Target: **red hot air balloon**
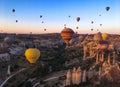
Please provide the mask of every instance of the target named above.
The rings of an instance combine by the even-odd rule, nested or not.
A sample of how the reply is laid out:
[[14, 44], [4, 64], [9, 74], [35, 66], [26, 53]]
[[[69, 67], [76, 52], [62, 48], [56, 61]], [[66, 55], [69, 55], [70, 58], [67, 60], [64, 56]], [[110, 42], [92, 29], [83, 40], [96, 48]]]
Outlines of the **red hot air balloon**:
[[64, 40], [64, 41], [68, 46], [69, 42], [73, 36], [74, 35], [74, 31], [72, 29], [68, 28], [65, 27], [61, 32], [61, 36]]

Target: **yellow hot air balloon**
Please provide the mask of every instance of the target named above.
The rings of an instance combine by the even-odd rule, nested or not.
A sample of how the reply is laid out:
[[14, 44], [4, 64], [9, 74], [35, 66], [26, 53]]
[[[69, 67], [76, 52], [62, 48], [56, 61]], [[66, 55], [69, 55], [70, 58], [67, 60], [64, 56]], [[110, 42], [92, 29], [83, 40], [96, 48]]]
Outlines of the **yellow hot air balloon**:
[[94, 34], [93, 40], [96, 41], [98, 40], [98, 37], [95, 35]]
[[25, 51], [25, 55], [26, 59], [31, 63], [34, 63], [39, 59], [40, 55], [40, 51], [38, 49], [34, 48], [29, 48]]
[[102, 33], [102, 39], [105, 40], [108, 38], [108, 34], [104, 33]]
[[74, 31], [72, 29], [68, 28], [65, 27], [62, 31], [61, 34], [62, 39], [63, 38], [65, 43], [66, 43], [68, 46], [69, 42], [73, 36], [74, 35]]

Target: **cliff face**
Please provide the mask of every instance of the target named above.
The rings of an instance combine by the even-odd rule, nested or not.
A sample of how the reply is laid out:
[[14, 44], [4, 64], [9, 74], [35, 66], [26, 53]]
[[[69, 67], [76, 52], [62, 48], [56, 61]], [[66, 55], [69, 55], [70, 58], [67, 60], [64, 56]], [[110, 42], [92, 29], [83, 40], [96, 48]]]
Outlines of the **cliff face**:
[[107, 72], [106, 74], [105, 72], [101, 79], [101, 81], [106, 81], [116, 83], [120, 83], [120, 69], [118, 65], [115, 65], [111, 66]]

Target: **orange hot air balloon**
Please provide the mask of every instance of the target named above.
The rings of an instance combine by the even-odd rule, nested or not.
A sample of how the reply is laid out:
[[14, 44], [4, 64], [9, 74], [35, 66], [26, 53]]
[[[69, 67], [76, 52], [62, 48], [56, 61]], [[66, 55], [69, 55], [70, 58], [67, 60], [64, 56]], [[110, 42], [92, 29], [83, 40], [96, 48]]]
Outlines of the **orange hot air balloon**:
[[40, 55], [40, 51], [38, 49], [34, 48], [29, 48], [25, 51], [25, 55], [26, 59], [31, 63], [34, 63], [39, 59]]
[[69, 42], [73, 36], [74, 35], [74, 31], [72, 29], [68, 28], [65, 27], [62, 31], [61, 34], [62, 39], [63, 38], [65, 43], [66, 43], [68, 46]]

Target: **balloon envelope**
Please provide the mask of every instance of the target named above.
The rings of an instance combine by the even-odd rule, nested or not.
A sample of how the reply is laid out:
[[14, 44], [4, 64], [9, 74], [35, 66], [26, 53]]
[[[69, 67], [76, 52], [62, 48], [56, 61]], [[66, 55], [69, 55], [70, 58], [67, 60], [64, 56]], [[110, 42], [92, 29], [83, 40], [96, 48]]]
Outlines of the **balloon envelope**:
[[26, 59], [31, 63], [34, 63], [39, 59], [40, 55], [40, 51], [38, 49], [34, 48], [29, 48], [25, 51], [25, 55]]
[[104, 33], [102, 33], [102, 39], [105, 40], [108, 38], [108, 34]]
[[18, 20], [15, 21], [18, 22]]
[[78, 27], [77, 25], [76, 29], [80, 28]]
[[95, 22], [91, 21], [92, 24]]
[[68, 28], [65, 27], [62, 31], [61, 34], [62, 39], [63, 38], [65, 43], [66, 43], [68, 46], [69, 42], [73, 36], [74, 35], [74, 31], [72, 29]]
[[78, 23], [80, 21], [80, 17], [78, 17], [76, 19]]
[[106, 11], [109, 11], [110, 7], [106, 7]]
[[46, 29], [43, 30], [46, 31]]
[[42, 15], [40, 15], [40, 18], [42, 18]]
[[66, 27], [66, 24], [64, 24], [64, 27]]
[[15, 12], [15, 9], [12, 9], [12, 12]]

